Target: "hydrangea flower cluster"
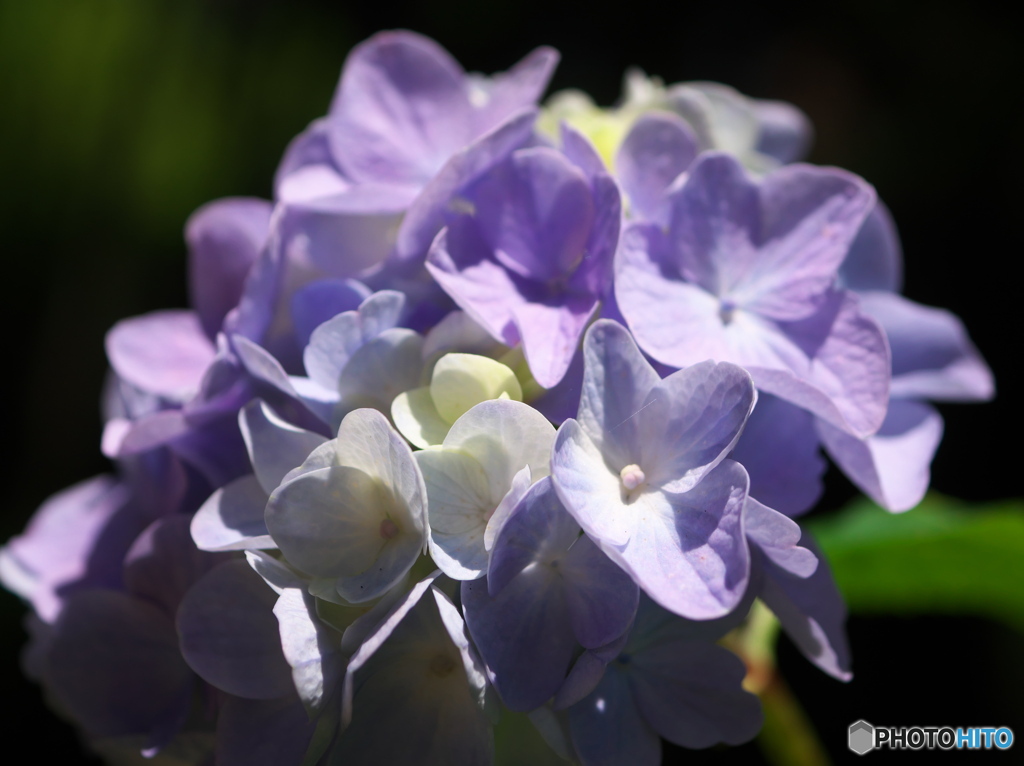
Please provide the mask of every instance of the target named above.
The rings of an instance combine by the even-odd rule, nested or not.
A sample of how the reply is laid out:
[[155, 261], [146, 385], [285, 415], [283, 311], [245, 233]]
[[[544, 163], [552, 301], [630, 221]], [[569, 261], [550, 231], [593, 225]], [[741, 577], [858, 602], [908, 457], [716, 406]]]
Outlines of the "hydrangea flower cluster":
[[810, 125], [794, 106], [752, 99], [713, 82], [665, 86], [632, 72], [622, 105], [600, 110], [581, 93], [563, 92], [537, 108], [559, 56], [544, 47], [495, 77], [467, 74], [437, 43], [410, 32], [385, 32], [353, 49], [328, 113], [291, 142], [277, 171], [274, 200], [223, 199], [197, 210], [186, 227], [193, 308], [124, 319], [109, 332], [103, 451], [118, 468], [55, 495], [0, 553], [0, 579], [34, 609], [27, 668], [99, 751], [163, 754], [194, 764], [484, 764], [493, 761], [493, 727], [504, 709], [527, 713], [557, 753], [583, 764], [658, 764], [662, 738], [691, 749], [750, 740], [761, 726], [760, 704], [743, 686], [744, 664], [718, 643], [760, 599], [811, 662], [838, 679], [851, 678], [843, 602], [820, 555], [795, 520], [820, 497], [825, 452], [869, 496], [894, 512], [914, 507], [925, 491], [943, 422], [928, 400], [984, 400], [993, 394], [992, 376], [956, 316], [900, 296], [900, 249], [894, 226], [871, 186], [847, 171], [795, 163], [810, 144]]

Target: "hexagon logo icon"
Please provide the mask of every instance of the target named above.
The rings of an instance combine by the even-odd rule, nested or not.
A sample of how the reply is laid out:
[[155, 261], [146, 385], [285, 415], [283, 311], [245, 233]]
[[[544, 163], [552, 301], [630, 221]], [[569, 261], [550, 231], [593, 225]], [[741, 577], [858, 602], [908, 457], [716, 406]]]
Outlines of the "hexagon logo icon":
[[859, 755], [865, 754], [874, 748], [874, 726], [863, 720], [860, 720], [850, 725], [848, 731], [848, 748]]

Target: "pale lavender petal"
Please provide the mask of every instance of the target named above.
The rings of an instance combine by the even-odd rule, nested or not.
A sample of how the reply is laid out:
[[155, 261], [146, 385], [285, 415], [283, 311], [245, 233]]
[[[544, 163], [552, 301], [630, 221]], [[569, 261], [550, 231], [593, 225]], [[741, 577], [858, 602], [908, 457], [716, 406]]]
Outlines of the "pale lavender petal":
[[[485, 85], [486, 90], [480, 95], [486, 98], [486, 103], [477, 109], [474, 120], [476, 132], [481, 134], [498, 126], [509, 116], [526, 108], [536, 105], [544, 91], [559, 60], [559, 53], [551, 47], [542, 46], [534, 50], [506, 72], [494, 75]], [[476, 94], [471, 92], [470, 99], [472, 103]]]
[[668, 188], [692, 163], [698, 152], [696, 139], [685, 121], [670, 113], [655, 112], [643, 116], [635, 122], [620, 147], [615, 159], [616, 175], [628, 199], [632, 217], [667, 225], [667, 202], [665, 195]]
[[652, 599], [671, 612], [691, 619], [704, 620], [723, 616], [740, 603], [751, 572], [749, 550], [742, 530], [742, 512], [747, 490], [747, 476], [740, 465], [726, 459], [691, 491], [679, 494], [645, 492], [623, 510], [640, 516], [627, 543], [620, 547], [596, 540], [607, 555], [625, 569]]
[[201, 550], [215, 551], [245, 550], [277, 547], [267, 529], [264, 516], [268, 495], [254, 475], [248, 474], [215, 491], [199, 509], [191, 520], [191, 538]]
[[531, 139], [536, 110], [528, 110], [515, 116], [452, 156], [412, 204], [403, 219], [397, 235], [396, 251], [402, 259], [421, 258], [428, 250], [435, 237], [444, 225], [445, 216], [456, 195]]
[[644, 405], [651, 390], [661, 379], [640, 352], [628, 331], [617, 323], [610, 320], [598, 320], [587, 332], [584, 347], [584, 365], [583, 392], [580, 400], [579, 425], [599, 448], [623, 466], [636, 460], [639, 452], [640, 433], [636, 415]]
[[312, 451], [328, 440], [321, 435], [294, 426], [280, 418], [264, 401], [256, 399], [239, 412], [239, 424], [256, 477], [267, 496], [281, 484], [284, 477], [288, 472], [302, 465]]
[[242, 559], [222, 563], [196, 582], [185, 596], [177, 613], [177, 627], [182, 654], [189, 666], [207, 682], [231, 694], [249, 699], [274, 699], [294, 692], [290, 669], [283, 655], [278, 626], [272, 610], [278, 596]]
[[346, 174], [359, 181], [384, 181], [424, 184], [434, 176], [448, 158], [472, 140], [471, 105], [463, 83], [464, 73], [451, 56], [435, 42], [415, 33], [399, 31], [379, 33], [354, 48], [346, 60], [341, 79], [330, 110], [329, 135], [333, 153]]
[[189, 287], [191, 302], [195, 307], [206, 335], [211, 338], [216, 336], [227, 313], [237, 305], [241, 297], [245, 280], [267, 239], [272, 205], [264, 200], [253, 198], [225, 198], [206, 204], [191, 215], [186, 224], [185, 237], [189, 251]]
[[820, 440], [814, 426], [815, 418], [811, 413], [774, 396], [762, 393], [730, 457], [743, 465], [750, 477], [750, 494], [757, 497], [770, 507], [792, 516], [806, 512], [817, 502], [824, 489], [822, 480], [827, 464], [820, 451]]
[[151, 738], [173, 731], [184, 722], [190, 708], [195, 677], [179, 653], [173, 622], [154, 606], [120, 592], [105, 590], [92, 590], [79, 593], [69, 600], [54, 626], [46, 662], [45, 679], [48, 693], [53, 695], [55, 702], [95, 738], [135, 735]]
[[801, 531], [798, 524], [785, 516], [748, 496], [744, 508], [744, 530], [748, 540], [756, 544], [769, 559], [779, 567], [799, 577], [807, 577], [813, 574], [818, 565], [817, 557], [807, 549], [799, 546]]
[[996, 392], [991, 371], [971, 341], [961, 320], [951, 312], [918, 304], [893, 293], [867, 292], [859, 295], [863, 311], [879, 322], [887, 335], [892, 354], [892, 373], [891, 396], [898, 398], [926, 398], [942, 401], [984, 401], [992, 398]]
[[130, 494], [127, 487], [110, 476], [98, 476], [79, 483], [48, 498], [36, 512], [23, 533], [11, 539], [0, 551], [0, 579], [7, 588], [30, 601], [36, 613], [47, 623], [55, 620], [66, 596], [79, 587], [119, 587], [121, 580], [121, 566], [124, 556], [132, 542], [151, 520], [150, 516], [129, 503]]
[[938, 412], [927, 404], [915, 401], [891, 400], [886, 418], [878, 432], [864, 439], [858, 439], [822, 421], [818, 421], [817, 429], [830, 456], [849, 478], [875, 502], [891, 511], [900, 512], [914, 507], [923, 499], [930, 482], [930, 464], [943, 434], [943, 421]]
[[530, 371], [537, 383], [544, 388], [550, 388], [558, 384], [566, 374], [577, 351], [583, 333], [598, 307], [600, 301], [592, 295], [568, 293], [562, 296], [553, 305], [535, 302], [523, 303], [512, 307], [513, 320], [521, 340]]
[[300, 702], [293, 695], [271, 700], [253, 700], [225, 695], [218, 710], [216, 734], [216, 763], [220, 766], [298, 766], [302, 763], [315, 728], [315, 723], [310, 720]]
[[883, 422], [888, 403], [890, 373], [889, 348], [883, 331], [876, 321], [860, 310], [857, 299], [852, 293], [835, 292], [817, 315], [802, 322], [781, 326], [786, 340], [806, 353], [810, 359], [809, 368], [800, 376], [781, 369], [767, 369], [755, 364], [746, 365], [758, 387], [808, 410], [829, 423], [858, 436], [865, 436], [875, 432]]
[[353, 355], [338, 381], [337, 387], [341, 397], [341, 402], [347, 409], [370, 407], [385, 413], [390, 413], [392, 402], [398, 395], [419, 386], [421, 381], [423, 337], [414, 331], [402, 328], [392, 328], [363, 344]]
[[839, 271], [840, 283], [847, 289], [858, 291], [879, 290], [889, 292], [898, 292], [902, 289], [903, 275], [903, 255], [898, 233], [890, 212], [882, 201], [878, 200], [853, 241]]
[[[762, 562], [764, 573], [759, 596], [779, 619], [784, 630], [806, 657], [825, 672], [842, 681], [851, 680], [850, 653], [845, 630], [846, 609], [824, 557], [818, 554], [820, 562], [814, 574], [807, 578], [797, 577], [767, 561]], [[800, 541], [815, 553], [819, 550], [805, 537]]]
[[197, 392], [204, 373], [215, 357], [215, 348], [201, 328], [198, 316], [192, 311], [159, 311], [118, 322], [108, 333], [105, 342], [108, 357], [113, 368], [121, 378], [143, 390], [183, 402]]
[[640, 450], [637, 462], [645, 470], [647, 482], [668, 492], [687, 492], [722, 461], [735, 445], [755, 402], [756, 394], [750, 375], [737, 365], [707, 361], [674, 373], [657, 383], [651, 390], [636, 417]]
[[[311, 122], [307, 128], [290, 142], [275, 173], [274, 186], [276, 198], [286, 202], [294, 196], [304, 199], [322, 195], [324, 189], [332, 192], [346, 188], [351, 183], [342, 177], [331, 152], [328, 135], [329, 131], [329, 119], [320, 118]], [[303, 183], [295, 184], [293, 196], [290, 182], [293, 176], [301, 176], [300, 171], [311, 167], [321, 177], [320, 182], [310, 187]], [[327, 173], [334, 178], [327, 180]], [[324, 187], [324, 182], [330, 185]]]

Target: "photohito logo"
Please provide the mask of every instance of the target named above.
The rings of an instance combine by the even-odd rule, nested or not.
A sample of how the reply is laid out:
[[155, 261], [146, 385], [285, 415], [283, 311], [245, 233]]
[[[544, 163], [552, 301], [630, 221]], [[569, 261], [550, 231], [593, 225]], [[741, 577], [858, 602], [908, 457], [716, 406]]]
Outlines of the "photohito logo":
[[851, 751], [863, 755], [874, 749], [886, 748], [895, 750], [942, 749], [989, 749], [1006, 750], [1013, 744], [1014, 734], [1009, 727], [981, 727], [959, 728], [934, 726], [926, 727], [889, 727], [875, 726], [863, 720], [859, 720], [848, 727], [848, 746]]

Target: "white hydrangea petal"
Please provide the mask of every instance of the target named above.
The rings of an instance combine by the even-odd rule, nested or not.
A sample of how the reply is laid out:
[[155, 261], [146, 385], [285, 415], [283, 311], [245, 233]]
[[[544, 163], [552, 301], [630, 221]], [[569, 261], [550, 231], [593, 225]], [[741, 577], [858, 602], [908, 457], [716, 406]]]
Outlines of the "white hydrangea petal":
[[268, 495], [279, 485], [286, 474], [303, 463], [310, 453], [328, 440], [323, 436], [293, 425], [282, 419], [263, 400], [254, 400], [239, 412], [239, 424], [255, 474], [262, 487]]
[[365, 343], [354, 353], [338, 379], [337, 384], [342, 401], [348, 408], [370, 407], [389, 413], [392, 402], [397, 395], [418, 386], [422, 367], [422, 351], [423, 337], [414, 331], [402, 328], [395, 328], [386, 331]]
[[451, 423], [443, 419], [435, 406], [429, 387], [420, 387], [399, 394], [391, 404], [391, 417], [400, 433], [413, 445], [422, 449], [441, 444], [448, 433]]

